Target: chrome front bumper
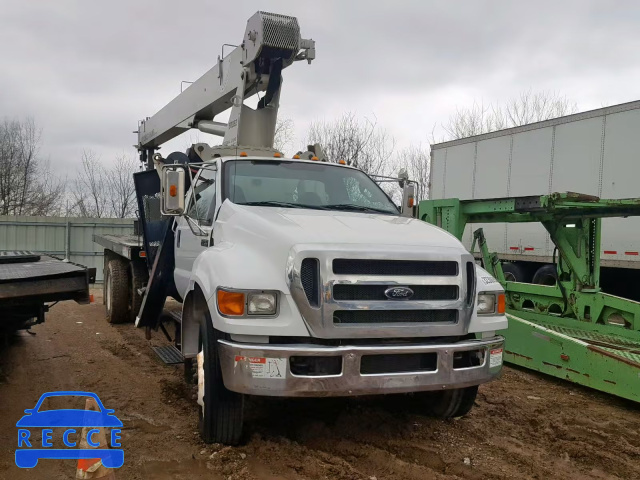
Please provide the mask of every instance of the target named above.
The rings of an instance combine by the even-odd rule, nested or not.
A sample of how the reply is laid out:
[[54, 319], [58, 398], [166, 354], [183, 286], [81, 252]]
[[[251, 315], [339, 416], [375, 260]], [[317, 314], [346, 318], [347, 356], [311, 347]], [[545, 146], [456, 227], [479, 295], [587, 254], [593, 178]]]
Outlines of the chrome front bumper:
[[[457, 388], [476, 385], [490, 381], [497, 377], [501, 370], [502, 362], [503, 337], [498, 336], [487, 339], [477, 340], [466, 340], [454, 343], [433, 345], [373, 346], [349, 346], [329, 347], [314, 345], [276, 345], [242, 344], [219, 339], [219, 350], [221, 366], [225, 386], [230, 390], [240, 393], [269, 396], [302, 397], [347, 396], [411, 392]], [[415, 372], [361, 374], [361, 358], [366, 355], [412, 354], [417, 353], [437, 353], [437, 362], [434, 370]], [[337, 375], [313, 376], [299, 376], [291, 373], [289, 359], [294, 356], [338, 356], [342, 358], [342, 372]], [[454, 353], [466, 351], [484, 351], [483, 360], [479, 366], [454, 368]]]

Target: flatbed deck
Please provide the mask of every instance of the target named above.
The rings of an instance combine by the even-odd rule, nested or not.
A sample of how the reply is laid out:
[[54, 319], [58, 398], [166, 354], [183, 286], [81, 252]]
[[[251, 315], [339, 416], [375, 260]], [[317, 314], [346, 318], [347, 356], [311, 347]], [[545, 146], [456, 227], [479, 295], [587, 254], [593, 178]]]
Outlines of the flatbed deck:
[[127, 235], [95, 234], [93, 237], [93, 241], [103, 247], [129, 259], [140, 256], [140, 252], [144, 251], [144, 244], [141, 236], [131, 234]]
[[49, 256], [20, 251], [21, 252], [0, 252], [0, 309], [2, 313], [0, 317], [0, 329], [12, 329], [25, 328], [33, 324], [44, 321], [44, 313], [48, 310], [47, 303], [68, 300], [73, 300], [79, 303], [90, 303], [89, 284], [95, 280], [95, 270]]

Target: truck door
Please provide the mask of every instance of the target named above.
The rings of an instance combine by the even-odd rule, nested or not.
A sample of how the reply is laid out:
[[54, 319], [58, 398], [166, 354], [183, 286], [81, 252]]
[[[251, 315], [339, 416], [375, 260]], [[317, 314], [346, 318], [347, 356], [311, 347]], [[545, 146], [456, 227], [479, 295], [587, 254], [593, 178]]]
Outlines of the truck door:
[[201, 169], [194, 179], [193, 185], [188, 197], [186, 214], [178, 219], [176, 223], [175, 242], [175, 265], [174, 276], [176, 287], [182, 297], [185, 293], [188, 287], [195, 259], [202, 251], [208, 247], [216, 208], [217, 171], [213, 166]]

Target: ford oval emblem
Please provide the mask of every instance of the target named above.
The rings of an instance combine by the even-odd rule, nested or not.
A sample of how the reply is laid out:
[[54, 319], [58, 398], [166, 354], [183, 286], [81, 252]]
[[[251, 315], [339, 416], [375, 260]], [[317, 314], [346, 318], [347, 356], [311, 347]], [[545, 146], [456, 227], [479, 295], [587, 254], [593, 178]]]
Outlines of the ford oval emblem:
[[394, 286], [389, 288], [384, 292], [386, 297], [393, 300], [407, 300], [411, 298], [414, 294], [413, 290], [407, 287]]

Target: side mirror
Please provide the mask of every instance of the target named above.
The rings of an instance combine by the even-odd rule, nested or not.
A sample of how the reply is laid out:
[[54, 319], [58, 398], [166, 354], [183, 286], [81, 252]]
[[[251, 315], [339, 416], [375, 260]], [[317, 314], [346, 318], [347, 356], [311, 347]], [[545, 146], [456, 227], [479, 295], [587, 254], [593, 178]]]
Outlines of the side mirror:
[[185, 210], [185, 183], [186, 173], [184, 165], [178, 164], [162, 165], [161, 176], [161, 214], [171, 216], [179, 216], [183, 214]]
[[403, 187], [403, 198], [401, 211], [401, 215], [407, 217], [413, 217], [414, 208], [416, 201], [416, 190], [415, 183], [405, 181]]

